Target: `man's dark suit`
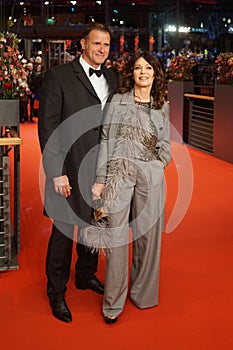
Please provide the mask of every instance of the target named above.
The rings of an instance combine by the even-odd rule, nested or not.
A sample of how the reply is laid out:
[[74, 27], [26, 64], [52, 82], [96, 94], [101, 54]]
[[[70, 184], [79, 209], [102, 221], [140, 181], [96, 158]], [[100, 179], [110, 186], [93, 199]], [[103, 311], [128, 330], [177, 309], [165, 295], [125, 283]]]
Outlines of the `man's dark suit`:
[[[40, 105], [38, 127], [41, 150], [45, 151], [43, 157], [46, 179], [45, 202], [45, 212], [49, 217], [67, 224], [82, 226], [91, 222], [92, 210], [90, 206], [91, 194], [91, 187], [95, 178], [95, 165], [97, 154], [97, 146], [99, 139], [99, 133], [102, 117], [101, 102], [79, 62], [78, 56], [74, 61], [65, 65], [58, 66], [49, 71], [45, 75], [40, 94]], [[87, 279], [96, 272], [98, 257], [90, 253], [81, 245], [77, 243], [77, 250], [79, 258], [76, 265], [77, 273], [76, 278]], [[61, 234], [62, 242], [56, 255], [61, 255], [61, 250], [67, 250], [63, 259], [67, 260], [66, 265], [65, 280], [55, 287], [55, 281], [48, 286], [48, 293], [64, 292], [64, 286], [68, 281], [72, 250], [72, 240]], [[61, 176], [67, 175], [72, 188], [71, 194], [67, 199], [58, 194], [54, 190], [52, 178]], [[104, 68], [104, 73], [109, 86], [109, 102], [117, 87], [117, 79], [112, 70]], [[70, 125], [54, 133], [50, 147], [46, 146], [51, 135], [61, 124], [66, 125], [67, 121]], [[90, 157], [84, 167], [80, 165], [89, 150]], [[73, 144], [74, 135], [83, 134]], [[79, 130], [86, 121], [84, 134]], [[51, 254], [48, 249], [47, 260]], [[81, 171], [81, 178], [77, 173]], [[71, 235], [70, 231], [65, 234]]]

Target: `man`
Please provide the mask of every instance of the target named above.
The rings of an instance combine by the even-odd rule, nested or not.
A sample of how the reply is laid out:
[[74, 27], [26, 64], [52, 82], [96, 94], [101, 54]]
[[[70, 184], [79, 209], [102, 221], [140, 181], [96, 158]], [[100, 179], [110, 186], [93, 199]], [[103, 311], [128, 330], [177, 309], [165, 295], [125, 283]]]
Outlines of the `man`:
[[[38, 127], [40, 144], [43, 152], [43, 162], [46, 176], [45, 207], [46, 214], [53, 219], [52, 233], [49, 242], [46, 261], [47, 285], [47, 292], [54, 317], [65, 322], [72, 322], [72, 316], [65, 300], [66, 285], [69, 278], [71, 265], [73, 229], [76, 224], [80, 227], [90, 224], [92, 216], [91, 199], [91, 189], [95, 176], [95, 165], [97, 154], [97, 147], [99, 140], [99, 133], [103, 110], [105, 105], [111, 98], [117, 88], [117, 78], [113, 72], [102, 66], [109, 54], [110, 46], [110, 31], [104, 24], [93, 23], [88, 25], [81, 41], [82, 54], [71, 62], [65, 65], [56, 66], [45, 74], [40, 94], [40, 105]], [[76, 247], [78, 258], [76, 265], [76, 289], [90, 289], [100, 294], [104, 293], [104, 286], [95, 275], [97, 268], [98, 256], [90, 252], [81, 244], [77, 243]], [[104, 75], [97, 74], [103, 70]]]

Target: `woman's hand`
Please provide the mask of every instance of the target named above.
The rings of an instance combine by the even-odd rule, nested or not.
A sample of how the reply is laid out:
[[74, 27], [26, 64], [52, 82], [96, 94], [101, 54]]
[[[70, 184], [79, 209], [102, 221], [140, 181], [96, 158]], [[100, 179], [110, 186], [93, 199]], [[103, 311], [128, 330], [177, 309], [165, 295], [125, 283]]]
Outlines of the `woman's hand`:
[[65, 197], [66, 197], [70, 196], [72, 188], [70, 186], [68, 177], [65, 175], [62, 176], [54, 178], [53, 179], [54, 188], [55, 192]]
[[93, 200], [96, 200], [100, 198], [103, 191], [105, 187], [105, 184], [101, 183], [94, 183], [94, 185], [92, 187], [92, 196]]

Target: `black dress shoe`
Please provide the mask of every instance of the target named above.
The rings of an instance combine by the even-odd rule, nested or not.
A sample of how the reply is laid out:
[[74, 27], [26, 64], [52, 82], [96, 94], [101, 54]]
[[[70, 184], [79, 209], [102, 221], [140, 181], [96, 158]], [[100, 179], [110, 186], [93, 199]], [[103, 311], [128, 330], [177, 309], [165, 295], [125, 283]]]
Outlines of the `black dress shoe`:
[[111, 318], [107, 316], [104, 316], [104, 319], [107, 324], [113, 324], [117, 322], [118, 321], [118, 317]]
[[51, 305], [52, 312], [54, 316], [55, 317], [61, 321], [68, 323], [70, 323], [72, 320], [72, 316], [70, 311], [66, 303], [64, 296], [60, 294], [56, 294], [52, 295], [49, 295], [50, 307]]
[[95, 276], [90, 279], [91, 280], [85, 281], [80, 281], [76, 280], [76, 288], [82, 290], [84, 290], [89, 289], [94, 291], [99, 294], [103, 295], [104, 293], [104, 286]]

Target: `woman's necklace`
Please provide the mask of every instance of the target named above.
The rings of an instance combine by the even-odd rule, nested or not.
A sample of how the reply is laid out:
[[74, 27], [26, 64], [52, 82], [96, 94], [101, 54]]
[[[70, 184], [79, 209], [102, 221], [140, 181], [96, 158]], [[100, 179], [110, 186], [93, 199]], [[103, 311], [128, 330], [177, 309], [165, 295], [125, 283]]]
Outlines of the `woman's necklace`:
[[142, 99], [138, 96], [135, 94], [134, 95], [134, 99], [136, 104], [142, 106], [146, 107], [151, 108], [151, 102], [150, 97], [144, 100], [147, 100], [145, 101], [141, 101]]
[[151, 102], [150, 101], [148, 102], [142, 102], [135, 100], [135, 104], [149, 108], [151, 108]]

